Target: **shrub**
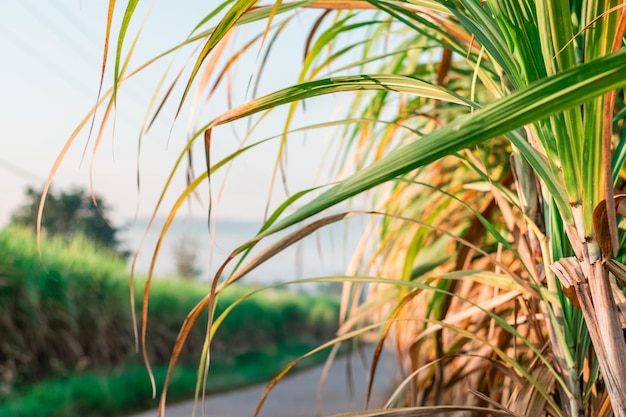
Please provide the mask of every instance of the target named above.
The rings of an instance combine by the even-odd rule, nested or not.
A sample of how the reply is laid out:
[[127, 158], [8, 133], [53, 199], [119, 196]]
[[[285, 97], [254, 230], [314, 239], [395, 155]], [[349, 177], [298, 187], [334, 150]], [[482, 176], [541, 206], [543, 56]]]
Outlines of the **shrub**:
[[[10, 228], [0, 232], [0, 323], [0, 380], [5, 396], [12, 386], [90, 369], [112, 369], [124, 364], [137, 362], [129, 299], [128, 275], [124, 263], [114, 254], [103, 251], [79, 236], [68, 243], [58, 239], [44, 239], [40, 256], [32, 231], [19, 228]], [[336, 327], [335, 317], [319, 325], [323, 332], [312, 335], [309, 315], [305, 310], [309, 305], [296, 302], [289, 291], [273, 289], [243, 301], [223, 325], [213, 352], [224, 361], [251, 350], [302, 340], [321, 340], [332, 336]], [[206, 294], [207, 286], [199, 283], [156, 279], [152, 284], [149, 312], [150, 327], [147, 336], [149, 357], [157, 365], [167, 363], [181, 324], [186, 314]], [[195, 361], [199, 356], [205, 339], [206, 317], [193, 328], [182, 357], [184, 361]], [[217, 314], [245, 293], [247, 289], [235, 286], [224, 293], [218, 305]], [[143, 282], [137, 282], [136, 301], [139, 309], [142, 296]], [[322, 301], [332, 308], [338, 309], [337, 301]]]

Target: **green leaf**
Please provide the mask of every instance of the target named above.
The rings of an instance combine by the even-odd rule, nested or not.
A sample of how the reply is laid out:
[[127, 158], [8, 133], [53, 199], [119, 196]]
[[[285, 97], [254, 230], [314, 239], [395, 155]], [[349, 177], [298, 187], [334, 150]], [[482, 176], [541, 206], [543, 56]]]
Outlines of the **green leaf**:
[[381, 74], [366, 74], [368, 75], [343, 76], [324, 79], [299, 84], [247, 102], [221, 115], [204, 128], [210, 128], [254, 114], [264, 110], [272, 109], [278, 106], [318, 96], [342, 92], [348, 92], [364, 90], [379, 91], [393, 91], [417, 95], [464, 105], [475, 106], [472, 102], [443, 88], [410, 76]]
[[123, 44], [129, 24], [139, 0], [129, 0], [124, 15], [120, 30], [117, 44], [115, 65], [114, 78], [114, 83], [113, 100], [115, 100], [117, 95], [117, 87], [119, 82], [120, 72], [120, 65], [122, 48]]
[[184, 91], [176, 114], [179, 113], [191, 86], [202, 64], [208, 55], [213, 49], [217, 45], [233, 26], [235, 26], [241, 17], [253, 7], [257, 0], [238, 0], [226, 13], [216, 28], [211, 33], [211, 35], [203, 48], [194, 65], [190, 76]]
[[[591, 99], [618, 87], [624, 83], [623, 73], [626, 69], [626, 49], [611, 55], [571, 69], [539, 81], [510, 95], [475, 113], [459, 118], [454, 122], [416, 141], [397, 150], [338, 184], [275, 225], [264, 233], [266, 235], [283, 229], [353, 196], [452, 153], [478, 144], [554, 114], [582, 104]], [[287, 102], [289, 97], [271, 95], [259, 100], [267, 102], [264, 109], [273, 101]], [[309, 93], [311, 97], [316, 94], [299, 89], [293, 99], [301, 99]]]

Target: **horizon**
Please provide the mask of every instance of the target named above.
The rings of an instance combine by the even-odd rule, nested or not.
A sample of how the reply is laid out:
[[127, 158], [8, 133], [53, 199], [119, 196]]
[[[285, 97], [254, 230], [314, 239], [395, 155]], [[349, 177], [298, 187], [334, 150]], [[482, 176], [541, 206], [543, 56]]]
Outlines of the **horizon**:
[[[262, 282], [268, 282], [281, 279], [291, 279], [340, 273], [345, 270], [362, 236], [364, 218], [353, 217], [343, 222], [330, 224], [297, 242], [253, 271], [248, 279], [255, 279]], [[173, 220], [161, 245], [157, 259], [155, 274], [161, 276], [171, 275], [175, 271], [173, 252], [173, 246], [185, 239], [191, 239], [198, 254], [204, 254], [202, 268], [205, 276], [212, 276], [215, 272], [215, 268], [236, 248], [254, 237], [262, 223], [250, 220], [216, 219], [215, 227], [210, 234], [205, 218], [189, 218], [184, 216]], [[139, 221], [133, 225], [120, 231], [120, 237], [124, 245], [129, 245], [126, 249], [134, 252], [140, 250], [136, 267], [137, 272], [147, 272], [162, 225], [156, 221], [150, 229]], [[252, 252], [256, 253], [286, 235], [292, 229], [287, 229], [265, 239]], [[207, 229], [201, 230], [197, 224], [202, 224]], [[307, 256], [314, 252], [317, 256]], [[144, 235], [146, 240], [141, 244]]]

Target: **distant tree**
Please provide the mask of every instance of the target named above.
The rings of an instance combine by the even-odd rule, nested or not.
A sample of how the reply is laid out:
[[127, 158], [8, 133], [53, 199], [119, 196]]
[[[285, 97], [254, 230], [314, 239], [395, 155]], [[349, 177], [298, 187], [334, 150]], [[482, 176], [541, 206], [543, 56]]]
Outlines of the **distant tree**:
[[[42, 219], [42, 230], [53, 236], [61, 236], [70, 239], [79, 233], [104, 247], [112, 249], [124, 256], [128, 254], [120, 250], [118, 235], [120, 229], [112, 226], [109, 216], [110, 208], [101, 197], [96, 195], [97, 207], [93, 202], [90, 194], [81, 189], [76, 188], [58, 193], [50, 192], [47, 196]], [[14, 212], [11, 218], [11, 223], [36, 228], [37, 215], [42, 193], [30, 187], [26, 191], [26, 202]]]
[[173, 254], [177, 276], [184, 279], [196, 279], [202, 271], [198, 266], [197, 247], [197, 243], [194, 239], [187, 237], [183, 237], [173, 246]]

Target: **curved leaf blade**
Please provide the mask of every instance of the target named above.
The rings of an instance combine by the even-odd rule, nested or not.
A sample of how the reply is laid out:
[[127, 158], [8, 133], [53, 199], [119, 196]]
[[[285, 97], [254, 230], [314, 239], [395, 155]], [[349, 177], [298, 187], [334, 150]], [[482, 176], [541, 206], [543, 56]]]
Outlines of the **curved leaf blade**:
[[122, 48], [123, 44], [129, 24], [139, 0], [130, 0], [127, 5], [121, 26], [116, 49], [116, 54], [114, 75], [113, 96], [114, 102], [117, 95], [117, 91], [118, 85], [120, 78], [120, 67]]
[[460, 150], [467, 148], [586, 102], [624, 84], [623, 72], [626, 71], [626, 49], [616, 53], [562, 72], [557, 75], [540, 80], [474, 113], [458, 119], [454, 122], [393, 152], [338, 184], [278, 223], [263, 233], [267, 235], [276, 232], [318, 213], [357, 194]]
[[361, 75], [332, 77], [298, 84], [250, 101], [234, 108], [224, 113], [206, 127], [210, 128], [282, 105], [318, 96], [342, 92], [350, 92], [363, 90], [378, 91], [393, 91], [417, 95], [463, 105], [473, 106], [472, 102], [458, 95], [443, 88], [410, 76], [402, 75], [376, 74], [365, 74]]
[[[223, 38], [227, 35], [231, 28], [235, 26], [241, 17], [253, 7], [257, 2], [257, 0], [238, 0], [226, 13], [216, 28], [212, 31], [211, 35], [203, 48], [194, 65], [181, 99], [176, 115], [178, 115], [187, 96], [193, 82], [199, 71], [201, 66], [208, 55]], [[270, 16], [277, 14], [277, 8], [272, 8]]]

